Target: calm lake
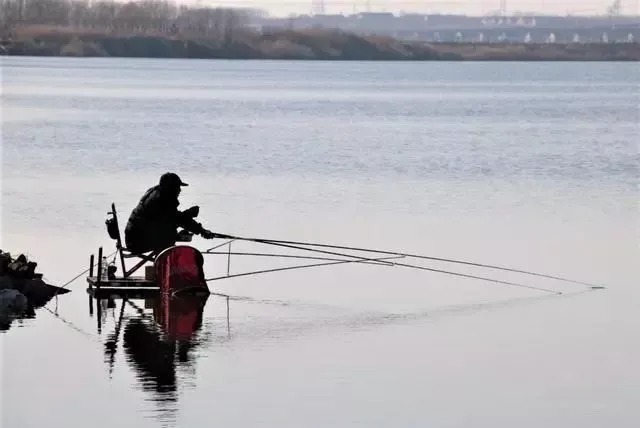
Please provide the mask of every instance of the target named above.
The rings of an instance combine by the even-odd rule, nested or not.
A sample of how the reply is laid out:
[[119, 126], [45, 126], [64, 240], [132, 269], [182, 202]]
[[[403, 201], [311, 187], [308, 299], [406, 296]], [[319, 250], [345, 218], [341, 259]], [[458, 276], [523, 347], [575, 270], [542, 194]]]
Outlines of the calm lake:
[[[591, 291], [580, 285], [425, 260], [422, 265], [563, 291], [561, 295], [399, 267], [348, 264], [211, 281], [210, 290], [230, 295], [228, 321], [226, 299], [211, 295], [204, 308], [201, 326], [189, 340], [169, 340], [144, 299], [105, 308], [100, 322], [90, 315], [85, 275], [68, 286], [73, 291], [0, 333], [1, 426], [6, 427], [385, 427], [638, 427], [640, 380], [639, 156], [638, 152], [640, 81], [637, 63], [363, 63], [112, 59], [2, 58], [1, 63], [1, 249], [30, 256], [50, 283], [61, 285], [89, 266], [89, 256], [102, 245], [109, 254], [116, 248], [103, 224], [113, 201], [119, 210], [122, 227], [139, 198], [165, 171], [176, 171], [188, 184], [181, 196], [181, 206], [200, 205], [200, 221], [213, 231], [240, 236], [297, 240], [396, 250], [508, 266], [607, 285], [607, 290]], [[297, 261], [232, 256], [230, 273], [292, 265]], [[227, 257], [210, 255], [204, 264], [207, 277], [227, 274]], [[275, 251], [260, 244], [234, 243], [233, 251]], [[224, 241], [195, 238], [192, 245], [204, 250]]]

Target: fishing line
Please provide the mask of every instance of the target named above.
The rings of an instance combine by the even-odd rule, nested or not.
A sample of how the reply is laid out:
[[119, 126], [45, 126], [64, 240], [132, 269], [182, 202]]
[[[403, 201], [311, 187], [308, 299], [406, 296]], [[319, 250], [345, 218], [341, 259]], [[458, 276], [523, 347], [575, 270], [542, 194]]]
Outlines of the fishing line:
[[[55, 312], [48, 308], [46, 304], [41, 307], [60, 320], [66, 325], [76, 331], [90, 338], [95, 341], [95, 337], [89, 333], [86, 332], [60, 316], [57, 312], [57, 302], [58, 294], [72, 283], [88, 272], [91, 268], [91, 267], [84, 270], [67, 282], [55, 292], [51, 299], [55, 298], [56, 302], [56, 310]], [[115, 260], [116, 251], [105, 257], [109, 258], [113, 256]], [[96, 262], [92, 267], [98, 266], [98, 263]]]
[[85, 331], [71, 322], [62, 317], [58, 314], [47, 307], [42, 305], [43, 310], [44, 309], [56, 318], [63, 322], [66, 326], [74, 330], [79, 333], [95, 342], [101, 343], [102, 342], [92, 334]]
[[[96, 261], [92, 266], [84, 270], [67, 282], [62, 286], [58, 288], [64, 289], [83, 275], [90, 271], [91, 267], [95, 267], [99, 264]], [[116, 251], [105, 257], [108, 258], [113, 256], [115, 261], [115, 256], [117, 252], [117, 249]], [[57, 294], [59, 292], [56, 292], [56, 296]]]

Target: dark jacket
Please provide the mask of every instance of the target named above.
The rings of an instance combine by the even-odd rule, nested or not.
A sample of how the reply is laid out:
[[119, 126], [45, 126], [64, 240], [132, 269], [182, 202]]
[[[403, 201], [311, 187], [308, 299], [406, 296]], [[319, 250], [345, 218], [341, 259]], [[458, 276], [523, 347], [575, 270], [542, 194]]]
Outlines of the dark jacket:
[[177, 238], [177, 229], [181, 227], [193, 233], [198, 234], [202, 233], [203, 229], [202, 225], [194, 220], [189, 214], [178, 210], [179, 202], [176, 195], [157, 186], [148, 189], [130, 215], [125, 231], [125, 243], [127, 248], [133, 252], [141, 253], [153, 250], [162, 250], [174, 245]]

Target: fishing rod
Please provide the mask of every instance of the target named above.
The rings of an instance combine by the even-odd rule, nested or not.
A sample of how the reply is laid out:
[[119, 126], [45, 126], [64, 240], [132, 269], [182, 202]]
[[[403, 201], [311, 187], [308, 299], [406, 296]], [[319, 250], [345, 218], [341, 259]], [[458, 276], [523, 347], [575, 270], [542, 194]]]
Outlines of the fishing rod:
[[[204, 254], [212, 255], [243, 256], [270, 257], [287, 258], [309, 260], [332, 261], [353, 261], [351, 260], [339, 259], [335, 258], [321, 257], [305, 256], [285, 254], [264, 253], [246, 252], [219, 252], [208, 250], [201, 253]], [[362, 261], [363, 264], [374, 264], [389, 265], [389, 263], [380, 262], [376, 262]]]
[[575, 284], [587, 286], [594, 290], [599, 289], [605, 289], [605, 286], [575, 280], [563, 277], [524, 270], [513, 268], [462, 260], [436, 257], [407, 253], [396, 252], [387, 250], [382, 250], [336, 245], [295, 241], [278, 240], [254, 238], [247, 238], [233, 237], [226, 235], [217, 235], [226, 239], [243, 240], [263, 243], [302, 245], [314, 247], [366, 252], [391, 255], [400, 255], [412, 258], [458, 264], [485, 268], [517, 273], [562, 281]]
[[[397, 266], [456, 276], [490, 282], [496, 284], [508, 285], [515, 287], [528, 288], [532, 290], [542, 291], [546, 293], [563, 294], [559, 291], [546, 288], [538, 287], [531, 285], [521, 284], [516, 282], [504, 281], [497, 279], [438, 269], [404, 263], [388, 263], [393, 266]], [[234, 238], [237, 240], [241, 240], [282, 247], [325, 254], [329, 254], [335, 256], [356, 258], [352, 262], [377, 261], [384, 259], [373, 259], [360, 257], [355, 255], [315, 249], [286, 244], [282, 244], [275, 242], [254, 238]], [[270, 272], [277, 272], [281, 270], [288, 270], [288, 268], [281, 268], [281, 269], [251, 272], [242, 275], [256, 274]], [[322, 263], [318, 266], [324, 266], [347, 262], [335, 262], [333, 263]], [[407, 256], [398, 253], [396, 256], [402, 258]], [[307, 267], [313, 267], [317, 265], [308, 265]], [[229, 278], [227, 277], [221, 277], [215, 279]]]
[[[462, 277], [470, 279], [474, 279], [505, 285], [526, 288], [556, 294], [563, 294], [555, 290], [528, 285], [485, 277], [438, 269], [415, 265], [410, 264], [393, 262], [392, 265], [397, 266], [440, 273]], [[352, 257], [356, 258], [357, 256], [344, 253], [339, 253], [296, 246], [285, 244], [280, 244], [267, 241], [262, 242], [258, 240], [256, 242], [279, 246], [283, 245], [289, 248], [324, 253], [346, 257]], [[398, 255], [401, 257], [406, 257], [402, 255]]]
[[[375, 261], [383, 262], [387, 260], [402, 258], [402, 256], [395, 256], [393, 257], [388, 257], [376, 259], [356, 260], [343, 260], [331, 262], [318, 263], [287, 267], [262, 270], [222, 276], [205, 279], [206, 282], [227, 279], [251, 275], [284, 271], [316, 267], [328, 266], [341, 264], [360, 263]], [[379, 265], [386, 266], [393, 266], [395, 263], [378, 263]]]

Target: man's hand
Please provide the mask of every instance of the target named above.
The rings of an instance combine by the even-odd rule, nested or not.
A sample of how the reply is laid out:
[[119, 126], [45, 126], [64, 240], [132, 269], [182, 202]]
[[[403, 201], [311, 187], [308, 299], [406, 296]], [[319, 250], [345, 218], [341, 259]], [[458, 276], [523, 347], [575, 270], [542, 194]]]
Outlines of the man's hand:
[[206, 239], [212, 239], [216, 237], [217, 235], [214, 233], [206, 229], [203, 229], [202, 233], [201, 231], [201, 236]]
[[191, 218], [196, 218], [199, 214], [199, 206], [195, 205], [197, 206], [192, 206], [192, 207], [184, 211], [184, 215], [185, 215]]
[[223, 239], [238, 239], [231, 236], [212, 232], [206, 229], [203, 229], [203, 230], [200, 234], [203, 238], [208, 239], [220, 238]]

